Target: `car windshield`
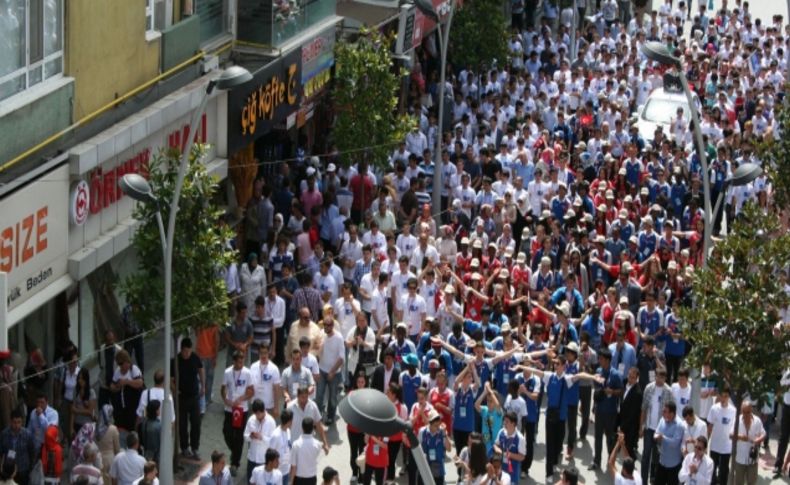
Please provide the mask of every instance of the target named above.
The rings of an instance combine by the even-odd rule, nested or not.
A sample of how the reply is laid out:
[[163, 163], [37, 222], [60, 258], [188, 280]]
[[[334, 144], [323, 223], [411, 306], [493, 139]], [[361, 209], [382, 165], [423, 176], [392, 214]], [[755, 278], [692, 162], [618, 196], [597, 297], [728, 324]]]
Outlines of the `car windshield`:
[[684, 116], [687, 120], [690, 115], [687, 104], [682, 100], [655, 98], [649, 98], [645, 107], [642, 116], [644, 120], [654, 123], [670, 124], [672, 119], [676, 116], [678, 107], [682, 107], [684, 111]]

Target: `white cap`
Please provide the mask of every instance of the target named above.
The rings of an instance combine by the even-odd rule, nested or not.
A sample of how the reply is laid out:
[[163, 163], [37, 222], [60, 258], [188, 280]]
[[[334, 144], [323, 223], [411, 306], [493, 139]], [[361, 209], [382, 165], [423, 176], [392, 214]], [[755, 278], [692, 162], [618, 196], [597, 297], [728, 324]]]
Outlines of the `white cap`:
[[336, 166], [334, 163], [330, 163], [327, 168], [327, 172], [330, 173], [335, 172], [336, 170]]

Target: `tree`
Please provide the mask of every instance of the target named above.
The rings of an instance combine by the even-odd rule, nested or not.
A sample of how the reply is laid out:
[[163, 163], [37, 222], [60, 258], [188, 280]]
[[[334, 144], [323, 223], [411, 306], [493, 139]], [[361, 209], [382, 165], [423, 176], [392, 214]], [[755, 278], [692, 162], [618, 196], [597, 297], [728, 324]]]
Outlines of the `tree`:
[[[227, 267], [236, 255], [224, 243], [234, 235], [227, 227], [218, 225], [222, 212], [212, 200], [218, 185], [200, 161], [207, 147], [196, 144], [193, 149], [180, 199], [174, 239], [172, 300], [173, 334], [177, 335], [189, 329], [220, 323], [226, 318], [228, 301], [224, 281], [218, 277], [219, 269]], [[163, 320], [164, 302], [163, 257], [160, 235], [155, 216], [156, 208], [150, 204], [137, 204], [134, 215], [141, 223], [132, 240], [138, 256], [138, 270], [122, 282], [122, 291], [133, 306], [133, 315], [144, 328], [152, 328]], [[150, 183], [158, 199], [163, 220], [167, 222], [181, 154], [179, 150], [169, 149], [156, 155], [149, 165]]]
[[336, 60], [333, 96], [337, 115], [333, 131], [334, 141], [339, 151], [345, 154], [344, 162], [351, 164], [366, 160], [377, 166], [384, 166], [395, 145], [404, 139], [414, 121], [411, 116], [397, 114], [398, 98], [402, 72], [394, 68], [389, 47], [393, 39], [384, 37], [376, 31], [362, 30], [357, 41], [353, 43], [337, 43], [335, 56]]
[[778, 391], [778, 378], [790, 363], [787, 352], [790, 347], [790, 331], [777, 325], [780, 321], [779, 310], [787, 307], [790, 301], [784, 287], [786, 280], [779, 274], [790, 267], [790, 233], [784, 231], [776, 214], [764, 212], [752, 204], [746, 204], [740, 218], [736, 220], [728, 237], [717, 243], [706, 267], [695, 270], [692, 282], [693, 306], [680, 309], [682, 331], [693, 345], [688, 357], [689, 365], [699, 369], [703, 363], [709, 363], [729, 385], [733, 399], [738, 407], [735, 421], [736, 431], [740, 417], [740, 404], [747, 395], [753, 401], [764, 402], [767, 393]]
[[790, 137], [784, 136], [789, 133], [790, 124], [790, 104], [785, 103], [780, 106], [775, 106], [780, 135], [776, 141], [772, 134], [768, 135], [767, 140], [759, 146], [758, 151], [761, 160], [766, 161], [764, 165], [771, 180], [773, 191], [773, 200], [779, 209], [786, 212], [790, 209]]
[[475, 70], [485, 65], [490, 65], [496, 60], [499, 66], [503, 66], [506, 62], [508, 54], [508, 22], [504, 15], [502, 0], [467, 0], [454, 15], [450, 35], [450, 56], [456, 66], [472, 66]]

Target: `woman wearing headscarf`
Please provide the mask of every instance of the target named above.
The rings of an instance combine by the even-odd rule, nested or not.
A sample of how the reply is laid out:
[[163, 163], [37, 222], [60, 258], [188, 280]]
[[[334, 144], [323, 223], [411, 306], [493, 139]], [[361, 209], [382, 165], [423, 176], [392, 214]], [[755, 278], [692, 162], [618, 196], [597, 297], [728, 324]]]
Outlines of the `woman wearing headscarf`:
[[246, 304], [248, 309], [255, 309], [255, 299], [259, 296], [266, 297], [266, 272], [262, 265], [258, 264], [258, 258], [257, 254], [253, 252], [248, 255], [247, 262], [242, 264], [240, 274], [241, 291], [242, 293], [241, 297]]
[[99, 414], [99, 418], [94, 435], [94, 441], [98, 447], [102, 462], [102, 471], [105, 485], [111, 485], [110, 468], [115, 455], [120, 452], [120, 444], [118, 428], [113, 423], [113, 407], [108, 404], [103, 406]]

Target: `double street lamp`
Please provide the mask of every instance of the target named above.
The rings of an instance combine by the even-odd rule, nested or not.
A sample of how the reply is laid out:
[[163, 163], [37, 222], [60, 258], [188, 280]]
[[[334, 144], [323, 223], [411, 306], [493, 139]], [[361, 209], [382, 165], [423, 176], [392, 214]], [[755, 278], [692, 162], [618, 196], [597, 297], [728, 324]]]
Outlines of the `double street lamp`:
[[412, 458], [415, 462], [421, 479], [424, 485], [436, 485], [424, 452], [410, 422], [398, 418], [396, 407], [385, 394], [378, 390], [369, 388], [355, 390], [349, 394], [339, 403], [338, 410], [343, 420], [364, 433], [376, 436], [388, 437], [403, 432], [409, 441]]
[[[119, 181], [119, 186], [123, 192], [134, 200], [155, 206], [163, 253], [164, 273], [164, 404], [169, 400], [171, 375], [172, 315], [172, 260], [176, 217], [191, 150], [194, 144], [196, 129], [206, 107], [210, 95], [214, 89], [228, 90], [252, 80], [252, 76], [248, 70], [240, 66], [233, 66], [223, 71], [217, 78], [208, 82], [203, 97], [188, 126], [188, 140], [181, 156], [173, 197], [170, 203], [167, 231], [165, 231], [158, 200], [147, 180], [138, 174], [126, 174]], [[163, 404], [161, 419], [164, 424], [161, 429], [160, 458], [159, 476], [163, 483], [174, 483], [173, 472], [173, 435], [169, 424], [172, 420], [170, 413], [171, 407]]]
[[758, 165], [751, 163], [744, 163], [736, 170], [732, 177], [727, 180], [724, 187], [719, 196], [714, 209], [711, 208], [711, 200], [710, 177], [706, 148], [703, 141], [701, 127], [697, 108], [693, 98], [681, 59], [672, 55], [665, 44], [655, 41], [644, 43], [640, 50], [648, 59], [663, 65], [675, 68], [679, 76], [691, 115], [695, 145], [702, 169], [704, 208], [704, 227], [702, 261], [703, 268], [706, 264], [712, 243], [712, 233], [713, 219], [719, 208], [721, 201], [729, 186], [739, 186], [748, 184], [757, 178], [762, 174], [762, 170]]

